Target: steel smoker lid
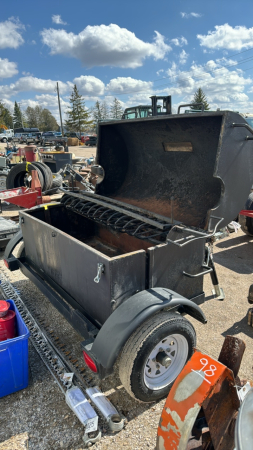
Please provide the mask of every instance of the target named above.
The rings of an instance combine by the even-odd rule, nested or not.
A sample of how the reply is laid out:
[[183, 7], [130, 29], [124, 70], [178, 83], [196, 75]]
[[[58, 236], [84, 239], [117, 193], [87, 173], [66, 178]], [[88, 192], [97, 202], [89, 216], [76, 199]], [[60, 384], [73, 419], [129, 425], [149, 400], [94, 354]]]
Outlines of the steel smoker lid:
[[[230, 111], [216, 111], [218, 112], [171, 115], [141, 119], [112, 121], [99, 123], [99, 130], [96, 163], [102, 166], [105, 172], [104, 180], [96, 186], [96, 193], [168, 217], [172, 217], [176, 220], [188, 225], [211, 230], [218, 220], [210, 216], [215, 216], [224, 219], [220, 226], [223, 226], [235, 219], [246, 201], [253, 180], [253, 155], [252, 142], [246, 138], [252, 135], [245, 126], [246, 122], [243, 117]], [[233, 127], [237, 123], [241, 127]]]

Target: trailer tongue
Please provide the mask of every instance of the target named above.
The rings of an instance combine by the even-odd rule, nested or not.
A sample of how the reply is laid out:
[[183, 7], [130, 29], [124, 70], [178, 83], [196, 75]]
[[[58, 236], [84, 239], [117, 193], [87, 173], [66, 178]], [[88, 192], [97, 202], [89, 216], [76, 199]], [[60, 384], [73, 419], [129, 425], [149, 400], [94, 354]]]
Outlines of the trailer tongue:
[[[43, 206], [20, 212], [22, 234], [8, 245], [5, 258], [10, 270], [21, 269], [48, 297], [85, 339], [82, 346], [86, 363], [102, 377], [111, 373], [118, 356], [120, 378], [130, 395], [142, 401], [153, 401], [166, 395], [173, 382], [191, 355], [196, 341], [194, 327], [182, 316], [187, 313], [204, 323], [206, 319], [199, 305], [204, 302], [203, 275], [210, 273], [217, 297], [223, 299], [211, 255], [209, 244], [213, 233], [236, 217], [251, 186], [253, 171], [252, 144], [249, 139], [251, 131], [242, 117], [236, 113], [219, 111], [214, 113], [171, 115], [124, 121], [100, 123], [96, 163], [102, 167], [95, 193], [66, 193], [59, 204]], [[25, 248], [19, 258], [14, 258], [12, 252], [17, 242], [23, 239]], [[240, 178], [245, 182], [237, 183]]]

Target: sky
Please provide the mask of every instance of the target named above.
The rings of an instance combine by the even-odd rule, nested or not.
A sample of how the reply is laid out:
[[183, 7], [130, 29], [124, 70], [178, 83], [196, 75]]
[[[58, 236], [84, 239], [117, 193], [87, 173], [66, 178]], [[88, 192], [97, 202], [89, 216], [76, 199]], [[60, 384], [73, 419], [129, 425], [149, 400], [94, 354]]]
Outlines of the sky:
[[58, 80], [63, 117], [69, 105], [69, 98], [75, 83], [84, 98], [86, 107], [91, 109], [97, 100], [111, 103], [116, 96], [121, 102], [123, 108], [143, 104], [150, 104], [150, 95], [172, 95], [173, 113], [182, 104], [190, 103], [196, 90], [201, 87], [212, 110], [228, 109], [245, 113], [253, 113], [253, 0], [246, 0], [242, 3], [237, 0], [214, 0], [210, 2], [197, 0], [98, 0], [90, 2], [83, 0], [46, 0], [42, 2], [27, 0], [8, 0], [1, 9], [0, 30], [0, 100], [13, 112], [14, 101], [18, 102], [23, 112], [29, 106], [34, 107], [38, 105], [49, 109], [59, 122], [56, 84]]

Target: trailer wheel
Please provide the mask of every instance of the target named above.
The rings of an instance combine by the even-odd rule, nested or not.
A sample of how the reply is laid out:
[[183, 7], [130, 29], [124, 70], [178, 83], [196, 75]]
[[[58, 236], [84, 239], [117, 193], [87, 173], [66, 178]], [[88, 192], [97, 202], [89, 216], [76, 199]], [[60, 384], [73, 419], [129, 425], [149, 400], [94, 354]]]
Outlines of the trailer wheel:
[[[25, 248], [24, 241], [21, 241], [21, 242], [18, 247], [16, 253], [16, 257], [18, 258], [25, 257]], [[21, 269], [20, 267], [20, 271], [23, 273], [22, 267]]]
[[161, 312], [141, 325], [129, 338], [122, 352], [119, 364], [119, 375], [122, 383], [129, 394], [134, 398], [140, 401], [145, 402], [155, 401], [167, 396], [169, 390], [175, 380], [192, 354], [196, 341], [196, 334], [194, 329], [190, 322], [177, 313]]
[[[248, 235], [253, 236], [253, 220], [252, 218], [241, 215], [239, 215], [239, 223], [243, 232]], [[253, 193], [251, 193], [248, 198], [245, 206], [245, 210], [253, 210]]]
[[25, 248], [24, 243], [22, 240], [21, 243], [17, 251], [17, 258], [25, 257]]

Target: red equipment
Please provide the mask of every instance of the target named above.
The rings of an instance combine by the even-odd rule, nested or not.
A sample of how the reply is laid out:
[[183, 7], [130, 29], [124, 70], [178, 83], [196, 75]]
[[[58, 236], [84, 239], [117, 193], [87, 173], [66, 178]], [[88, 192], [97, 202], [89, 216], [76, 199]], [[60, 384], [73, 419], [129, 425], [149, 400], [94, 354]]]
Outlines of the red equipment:
[[19, 148], [18, 152], [20, 156], [25, 158], [25, 161], [29, 162], [33, 162], [36, 161], [36, 146], [31, 146], [31, 145], [23, 148]]
[[248, 217], [253, 218], [253, 210], [241, 210], [239, 214], [240, 215], [242, 215]]
[[51, 198], [48, 196], [42, 196], [41, 186], [36, 169], [31, 171], [32, 175], [31, 188], [24, 187], [20, 187], [12, 189], [4, 190], [0, 192], [0, 203], [2, 199], [3, 200], [21, 207], [28, 208], [28, 209], [32, 207], [43, 203], [47, 203], [51, 201]]
[[4, 300], [0, 300], [0, 317], [4, 317], [8, 312], [10, 305], [9, 303]]
[[0, 341], [5, 341], [3, 340], [11, 339], [15, 337], [15, 318], [16, 314], [15, 311], [9, 310], [10, 305], [8, 302], [4, 301], [0, 301], [1, 305], [0, 306], [0, 310], [3, 314], [4, 311], [4, 316], [0, 316]]

